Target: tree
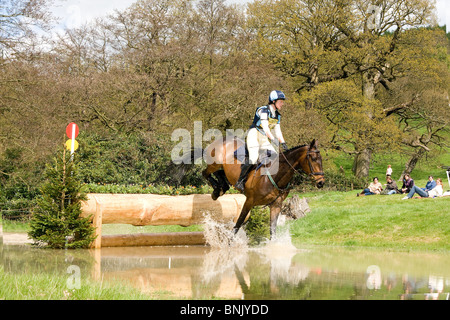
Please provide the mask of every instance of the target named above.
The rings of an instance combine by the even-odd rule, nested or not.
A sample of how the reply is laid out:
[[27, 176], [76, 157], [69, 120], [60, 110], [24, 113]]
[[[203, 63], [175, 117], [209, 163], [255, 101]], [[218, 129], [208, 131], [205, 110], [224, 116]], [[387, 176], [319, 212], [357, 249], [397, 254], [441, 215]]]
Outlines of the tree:
[[[380, 87], [389, 91], [393, 89], [391, 83], [405, 75], [414, 64], [414, 58], [421, 57], [419, 48], [412, 47], [400, 49], [400, 44], [407, 29], [432, 23], [434, 4], [428, 0], [381, 0], [377, 1], [359, 0], [283, 0], [279, 1], [256, 1], [249, 7], [252, 24], [257, 33], [258, 47], [259, 53], [274, 63], [277, 67], [292, 78], [300, 94], [307, 89], [314, 96], [305, 95], [304, 100], [307, 106], [316, 108], [326, 116], [332, 126], [336, 125], [334, 114], [344, 113], [357, 115], [360, 130], [353, 130], [349, 127], [342, 128], [342, 122], [338, 125], [346, 132], [347, 139], [341, 139], [337, 129], [333, 146], [340, 149], [345, 148], [344, 140], [354, 148], [348, 151], [354, 154], [354, 172], [357, 177], [368, 177], [372, 154], [382, 147], [370, 139], [377, 136], [383, 141], [387, 129], [395, 127], [384, 125], [391, 120], [383, 116], [383, 107], [376, 95]], [[332, 90], [342, 98], [338, 103], [322, 105], [323, 97], [313, 105], [311, 99], [320, 95], [312, 93], [321, 85], [337, 89], [341, 87], [351, 91], [352, 99], [346, 99], [336, 90]], [[411, 101], [404, 101], [405, 106]], [[390, 135], [397, 135], [395, 131]]]
[[[49, 30], [52, 17], [49, 11], [52, 0], [12, 0], [8, 1], [1, 1], [0, 6], [0, 150], [0, 185], [9, 199], [11, 196], [28, 198], [35, 195], [37, 178], [36, 172], [42, 171], [42, 150], [49, 150], [47, 142], [51, 139], [49, 124], [55, 123], [52, 119], [44, 116], [55, 112], [44, 109], [43, 105], [51, 107], [52, 92], [54, 81], [49, 78], [44, 81], [40, 82], [41, 76], [33, 63], [37, 63], [40, 49], [37, 45], [38, 30]], [[40, 145], [40, 149], [34, 146]]]
[[30, 225], [32, 230], [27, 234], [35, 241], [35, 244], [41, 244], [45, 243], [52, 248], [87, 248], [95, 238], [94, 233], [94, 228], [88, 218], [81, 218], [81, 201], [87, 200], [87, 197], [77, 173], [77, 168], [76, 157], [65, 152], [65, 145], [64, 150], [55, 158], [53, 166], [47, 165], [45, 176], [47, 180], [42, 186], [41, 191], [42, 195], [37, 201], [37, 206], [33, 211]]
[[[361, 87], [364, 98], [372, 101], [376, 101], [376, 86], [382, 86], [389, 90], [389, 83], [402, 76], [403, 71], [409, 68], [408, 63], [412, 57], [403, 60], [399, 60], [399, 43], [407, 28], [420, 26], [432, 22], [434, 3], [428, 0], [404, 0], [400, 1], [388, 0], [376, 1], [375, 5], [365, 0], [349, 1], [338, 9], [339, 14], [334, 21], [335, 26], [344, 34], [349, 45], [345, 53], [351, 64], [356, 70], [361, 79]], [[354, 170], [356, 177], [368, 176], [371, 157], [373, 150], [370, 146], [357, 149]], [[386, 34], [391, 28], [395, 28], [392, 34], [388, 36]], [[417, 57], [417, 51], [413, 50], [412, 55]], [[368, 112], [366, 117], [371, 118], [372, 114]]]
[[[416, 58], [414, 67], [404, 71], [405, 76], [391, 84], [392, 89], [379, 95], [379, 99], [383, 102], [385, 112], [387, 117], [393, 117], [399, 122], [399, 127], [403, 132], [403, 138], [401, 142], [403, 147], [402, 153], [409, 156], [400, 178], [405, 174], [411, 174], [419, 160], [428, 154], [435, 154], [440, 150], [444, 150], [449, 147], [448, 138], [448, 125], [450, 121], [450, 113], [448, 93], [450, 88], [450, 42], [441, 28], [421, 28], [413, 30], [408, 30], [401, 41], [407, 44], [399, 43], [400, 47], [421, 49], [416, 51], [416, 55], [420, 53], [421, 58]], [[397, 101], [404, 101], [400, 105]]]
[[48, 30], [53, 17], [49, 12], [49, 8], [53, 1], [51, 0], [13, 0], [9, 1], [3, 1], [0, 5], [0, 49], [2, 52], [1, 60], [16, 55], [23, 55], [26, 48], [34, 43], [33, 41], [36, 34], [36, 29]]

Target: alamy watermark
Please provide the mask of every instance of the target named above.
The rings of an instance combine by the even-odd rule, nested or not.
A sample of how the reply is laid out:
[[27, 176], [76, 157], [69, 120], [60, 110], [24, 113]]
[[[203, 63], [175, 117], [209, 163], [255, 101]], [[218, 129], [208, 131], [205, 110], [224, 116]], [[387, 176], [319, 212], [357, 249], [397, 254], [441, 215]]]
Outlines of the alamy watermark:
[[80, 267], [76, 265], [70, 265], [67, 269], [67, 273], [70, 274], [70, 275], [66, 281], [67, 288], [70, 290], [79, 289], [81, 288], [81, 274]]
[[380, 6], [374, 5], [370, 5], [367, 10], [368, 11], [365, 12], [370, 14], [367, 21], [367, 28], [370, 30], [375, 30], [380, 28], [381, 26], [381, 17], [382, 9]]
[[366, 286], [369, 290], [376, 290], [380, 289], [382, 281], [381, 272], [381, 270], [379, 266], [375, 265], [371, 265], [367, 267], [366, 272], [367, 275]]
[[[203, 132], [203, 125], [202, 121], [194, 121], [193, 133], [187, 129], [181, 128], [175, 129], [172, 133], [171, 140], [178, 143], [171, 149], [171, 159], [174, 164], [187, 164], [202, 165], [204, 162], [209, 165], [214, 163], [219, 164], [235, 164], [237, 159], [243, 162], [245, 158], [245, 149], [241, 147], [244, 146], [248, 131], [243, 129], [226, 129], [225, 137], [219, 129], [208, 129]], [[278, 154], [271, 152], [265, 152], [263, 147], [259, 151], [264, 163], [270, 163], [271, 173], [276, 172], [278, 164]], [[225, 140], [233, 142], [231, 153], [228, 149], [228, 156], [224, 156], [217, 148], [221, 147], [220, 142]], [[204, 142], [217, 143], [214, 147], [207, 147], [203, 149]], [[275, 150], [278, 149], [278, 141], [275, 140], [271, 142]], [[232, 154], [237, 150], [236, 158]], [[262, 174], [267, 174], [265, 170]]]
[[65, 22], [64, 20], [66, 29], [74, 29], [79, 28], [82, 24], [83, 21], [81, 12], [81, 8], [77, 5], [71, 5], [66, 8], [67, 19], [66, 17]]

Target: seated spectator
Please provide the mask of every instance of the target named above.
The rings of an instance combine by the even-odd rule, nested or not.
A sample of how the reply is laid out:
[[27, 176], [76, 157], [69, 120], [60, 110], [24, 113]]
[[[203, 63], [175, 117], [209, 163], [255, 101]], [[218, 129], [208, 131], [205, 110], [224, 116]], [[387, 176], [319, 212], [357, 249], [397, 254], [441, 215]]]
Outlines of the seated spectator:
[[443, 195], [443, 185], [442, 181], [439, 177], [436, 181], [436, 187], [431, 190], [427, 191], [421, 190], [423, 189], [416, 186], [413, 186], [407, 196], [406, 196], [401, 200], [411, 199], [415, 193], [419, 194], [422, 197], [427, 198], [431, 198], [441, 196]]
[[429, 191], [435, 188], [436, 186], [436, 182], [434, 181], [432, 176], [431, 175], [428, 177], [428, 181], [424, 189], [423, 187], [422, 190], [427, 191]]
[[369, 187], [365, 189], [360, 193], [357, 193], [357, 196], [371, 195], [380, 194], [383, 189], [381, 183], [379, 182], [377, 177], [374, 177], [372, 183], [370, 183]]
[[400, 191], [399, 191], [396, 183], [392, 178], [391, 176], [387, 176], [386, 181], [387, 181], [386, 186], [382, 193], [380, 194], [389, 195], [400, 193]]
[[414, 186], [414, 181], [410, 176], [409, 174], [405, 174], [404, 176], [403, 183], [401, 191], [401, 193], [406, 193], [406, 194], [410, 192], [412, 187]]

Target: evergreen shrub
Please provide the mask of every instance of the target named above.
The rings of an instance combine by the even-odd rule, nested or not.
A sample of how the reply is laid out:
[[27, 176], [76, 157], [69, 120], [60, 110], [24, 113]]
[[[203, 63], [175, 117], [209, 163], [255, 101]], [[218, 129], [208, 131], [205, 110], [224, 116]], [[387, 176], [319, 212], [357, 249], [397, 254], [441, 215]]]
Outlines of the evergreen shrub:
[[80, 180], [77, 171], [78, 161], [75, 153], [73, 159], [65, 150], [59, 153], [54, 160], [53, 165], [47, 165], [45, 173], [46, 180], [41, 187], [41, 196], [38, 197], [36, 206], [33, 210], [30, 224], [31, 230], [28, 234], [34, 240], [36, 245], [41, 245], [45, 244], [51, 248], [88, 248], [91, 243], [95, 238], [94, 233], [94, 228], [88, 218], [81, 218], [81, 201], [87, 199], [83, 184]]

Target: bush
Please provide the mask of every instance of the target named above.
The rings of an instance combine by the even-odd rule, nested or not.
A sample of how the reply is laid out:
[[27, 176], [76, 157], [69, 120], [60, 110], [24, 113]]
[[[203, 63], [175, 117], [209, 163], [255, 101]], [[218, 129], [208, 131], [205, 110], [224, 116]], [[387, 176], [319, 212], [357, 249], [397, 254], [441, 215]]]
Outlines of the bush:
[[167, 136], [151, 136], [144, 134], [131, 134], [126, 136], [121, 134], [110, 135], [106, 137], [90, 133], [86, 133], [79, 138], [80, 148], [78, 152], [80, 159], [79, 173], [81, 178], [85, 183], [94, 184], [147, 185], [151, 183], [164, 184], [170, 181], [170, 171], [168, 169], [171, 164], [170, 156], [171, 156], [170, 148], [172, 143]]
[[151, 184], [179, 186], [179, 185], [200, 187], [205, 181], [201, 173], [204, 167], [195, 165], [187, 166], [184, 170], [184, 174], [179, 182], [173, 175], [181, 168], [171, 162], [171, 150], [173, 146], [170, 136], [145, 133], [135, 133], [128, 135], [118, 134], [103, 136], [91, 133], [85, 133], [79, 138], [80, 148], [78, 152], [81, 162], [79, 170], [80, 177], [87, 184], [147, 185]]
[[[94, 233], [94, 228], [91, 224], [88, 218], [81, 218], [81, 200], [88, 200], [85, 191], [77, 173], [77, 157], [74, 157], [72, 161], [69, 154], [64, 150], [61, 155], [55, 158], [53, 166], [48, 165], [45, 174], [47, 180], [42, 186], [41, 191], [42, 195], [37, 200], [37, 205], [33, 210], [30, 226], [31, 230], [28, 234], [35, 242], [35, 244], [46, 244], [52, 248], [87, 248], [95, 238]], [[68, 238], [72, 238], [69, 243]]]
[[[131, 185], [109, 184], [91, 184], [85, 184], [86, 192], [91, 193], [107, 193], [130, 194], [149, 194], [172, 195], [179, 195], [202, 194], [210, 194], [214, 191], [212, 187], [204, 184], [197, 187], [192, 185], [183, 186], [175, 187], [163, 184], [157, 185], [152, 184], [146, 185]], [[227, 193], [240, 193], [236, 189], [230, 188]]]
[[248, 238], [250, 245], [256, 245], [270, 238], [270, 209], [267, 207], [254, 207], [251, 211], [250, 216], [247, 222], [244, 227]]
[[14, 147], [16, 148], [7, 148], [0, 156], [0, 203], [1, 203], [14, 199], [32, 199], [39, 193], [37, 185], [40, 177], [40, 172], [43, 168], [40, 160], [30, 157], [25, 148]]

